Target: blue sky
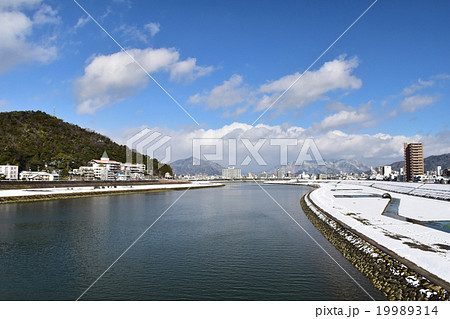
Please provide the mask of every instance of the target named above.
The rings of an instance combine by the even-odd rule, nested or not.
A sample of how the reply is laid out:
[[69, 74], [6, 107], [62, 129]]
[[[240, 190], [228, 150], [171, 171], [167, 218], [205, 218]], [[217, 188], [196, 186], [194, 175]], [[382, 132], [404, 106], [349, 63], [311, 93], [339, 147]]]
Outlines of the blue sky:
[[[74, 1], [0, 0], [0, 26], [2, 30], [0, 52], [0, 111], [41, 110], [51, 114], [56, 106], [56, 115], [66, 121], [99, 131], [123, 143], [132, 131], [147, 125], [174, 137], [180, 158], [187, 154], [180, 145], [187, 143], [186, 137], [224, 136], [253, 123], [268, 106], [363, 12], [371, 5], [373, 1], [107, 1], [81, 0], [77, 1], [162, 85], [200, 125], [188, 116], [86, 15]], [[314, 137], [324, 156], [330, 158], [356, 158], [372, 163], [384, 163], [401, 158], [402, 142], [421, 141], [425, 143], [425, 156], [450, 152], [450, 129], [448, 123], [450, 76], [450, 26], [448, 1], [395, 1], [379, 0], [256, 124], [265, 125], [264, 137], [293, 137], [291, 128], [299, 128], [298, 138]]]

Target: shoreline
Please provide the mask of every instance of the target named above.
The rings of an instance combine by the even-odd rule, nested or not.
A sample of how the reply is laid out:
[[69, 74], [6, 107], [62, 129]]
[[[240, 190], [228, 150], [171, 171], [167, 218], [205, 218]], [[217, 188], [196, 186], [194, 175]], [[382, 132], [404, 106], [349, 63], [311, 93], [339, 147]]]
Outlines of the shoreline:
[[379, 244], [369, 237], [359, 232], [317, 206], [309, 196], [315, 189], [312, 189], [300, 199], [301, 206], [306, 216], [328, 241], [334, 245], [342, 254], [349, 261], [364, 275], [390, 300], [450, 300], [450, 284], [443, 279], [418, 266], [409, 260], [400, 256], [391, 250]]
[[30, 189], [53, 188], [81, 187], [122, 186], [152, 185], [180, 184], [186, 184], [186, 181], [178, 180], [162, 180], [156, 179], [154, 180], [146, 180], [124, 181], [89, 181], [77, 180], [39, 181], [0, 181], [0, 190], [13, 190]]
[[[123, 186], [119, 188], [93, 188], [92, 186], [88, 187], [69, 187], [44, 189], [46, 188], [32, 189], [8, 190], [9, 193], [16, 192], [21, 192], [21, 193], [29, 191], [41, 192], [43, 194], [35, 194], [31, 195], [23, 194], [15, 194], [12, 196], [4, 196], [5, 191], [0, 191], [0, 205], [3, 204], [40, 201], [49, 200], [60, 199], [79, 198], [99, 196], [118, 195], [125, 195], [135, 193], [140, 193], [159, 192], [181, 190], [207, 188], [220, 187], [224, 187], [226, 184], [216, 183], [195, 182], [193, 183], [179, 183], [140, 185], [130, 185], [127, 187]], [[59, 193], [51, 193], [56, 191]]]

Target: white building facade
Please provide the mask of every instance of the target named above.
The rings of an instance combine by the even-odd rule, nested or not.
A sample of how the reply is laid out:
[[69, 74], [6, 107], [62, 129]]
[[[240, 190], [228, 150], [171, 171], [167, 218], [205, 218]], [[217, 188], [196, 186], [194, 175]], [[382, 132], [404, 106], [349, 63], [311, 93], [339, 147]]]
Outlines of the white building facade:
[[19, 175], [18, 171], [18, 166], [14, 165], [0, 165], [0, 176], [5, 176], [3, 177], [7, 180], [18, 180]]
[[381, 172], [383, 176], [387, 177], [391, 177], [390, 176], [392, 172], [392, 167], [390, 166], [382, 166], [381, 169], [382, 167], [382, 172]]
[[79, 176], [83, 177], [85, 179], [94, 179], [107, 181], [122, 180], [140, 180], [144, 179], [144, 175], [146, 168], [146, 164], [141, 164], [123, 163], [111, 160], [105, 150], [100, 160], [92, 160], [88, 163], [92, 166], [83, 166], [73, 171], [73, 174]]
[[242, 178], [241, 171], [241, 169], [239, 168], [232, 167], [230, 168], [226, 168], [222, 169], [222, 177], [225, 179], [229, 179]]
[[59, 174], [55, 173], [41, 172], [40, 170], [39, 172], [33, 171], [22, 171], [20, 174], [20, 180], [33, 181], [55, 181], [59, 180]]

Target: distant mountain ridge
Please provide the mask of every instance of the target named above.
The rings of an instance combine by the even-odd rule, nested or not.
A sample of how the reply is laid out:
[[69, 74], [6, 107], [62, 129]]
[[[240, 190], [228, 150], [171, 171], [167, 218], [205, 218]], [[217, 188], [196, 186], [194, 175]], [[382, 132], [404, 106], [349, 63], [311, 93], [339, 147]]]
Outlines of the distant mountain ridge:
[[[428, 156], [428, 157], [424, 158], [424, 165], [425, 171], [435, 171], [437, 167], [441, 165], [442, 169], [446, 169], [450, 168], [450, 153], [446, 153], [446, 154]], [[404, 167], [404, 161], [399, 161], [391, 164], [389, 165], [391, 166], [393, 170], [399, 171], [401, 169], [400, 168]]]
[[193, 176], [197, 174], [218, 175], [222, 175], [222, 171], [223, 167], [220, 165], [214, 162], [202, 159], [200, 162], [200, 165], [193, 165], [193, 156], [185, 159], [181, 159], [173, 162], [170, 165], [174, 173], [179, 176], [182, 175], [189, 175]]
[[268, 173], [276, 173], [278, 169], [284, 171], [285, 173], [289, 171], [292, 173], [299, 174], [303, 172], [307, 174], [331, 174], [343, 172], [344, 173], [361, 173], [369, 171], [371, 167], [357, 160], [350, 160], [340, 159], [338, 160], [329, 160], [325, 161], [325, 165], [320, 165], [315, 161], [309, 162], [305, 161], [302, 165], [297, 165], [291, 164], [282, 166], [278, 166], [271, 169]]

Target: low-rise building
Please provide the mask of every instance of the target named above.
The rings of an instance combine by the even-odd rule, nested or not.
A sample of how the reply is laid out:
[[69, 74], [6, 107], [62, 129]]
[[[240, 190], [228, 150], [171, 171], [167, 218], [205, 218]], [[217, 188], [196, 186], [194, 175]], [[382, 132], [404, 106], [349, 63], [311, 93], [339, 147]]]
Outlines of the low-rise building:
[[59, 174], [55, 172], [51, 173], [39, 171], [22, 171], [20, 174], [20, 180], [33, 181], [54, 181], [59, 180]]
[[123, 172], [128, 172], [131, 174], [137, 173], [140, 174], [144, 174], [144, 173], [146, 169], [146, 165], [144, 164], [137, 164], [125, 163], [121, 163], [121, 168], [119, 169]]
[[102, 156], [99, 161], [94, 159], [89, 162], [90, 166], [84, 166], [74, 170], [73, 173], [75, 175], [80, 176], [85, 179], [95, 179], [108, 181], [117, 180], [140, 180], [144, 179], [144, 174], [147, 166], [143, 164], [121, 163], [121, 162], [111, 160], [105, 150]]
[[77, 169], [74, 169], [72, 173], [73, 175], [82, 177], [83, 179], [88, 180], [94, 180], [95, 178], [95, 172], [94, 167], [90, 166], [82, 166]]
[[259, 176], [256, 176], [260, 179], [267, 179], [268, 177], [268, 173], [264, 171], [265, 172], [263, 172], [257, 175]]
[[166, 180], [167, 179], [173, 179], [173, 176], [168, 172], [166, 172], [164, 176]]
[[[89, 162], [94, 168], [98, 168], [103, 167], [110, 171], [114, 172], [112, 173], [117, 173], [121, 171], [121, 167], [122, 163], [120, 162], [110, 160], [108, 155], [106, 151], [105, 150], [100, 160], [96, 160], [94, 159]], [[99, 172], [102, 170], [98, 170]]]
[[1, 177], [7, 180], [17, 180], [19, 176], [19, 171], [18, 166], [14, 165], [10, 165], [8, 164], [6, 165], [0, 165], [0, 177]]

